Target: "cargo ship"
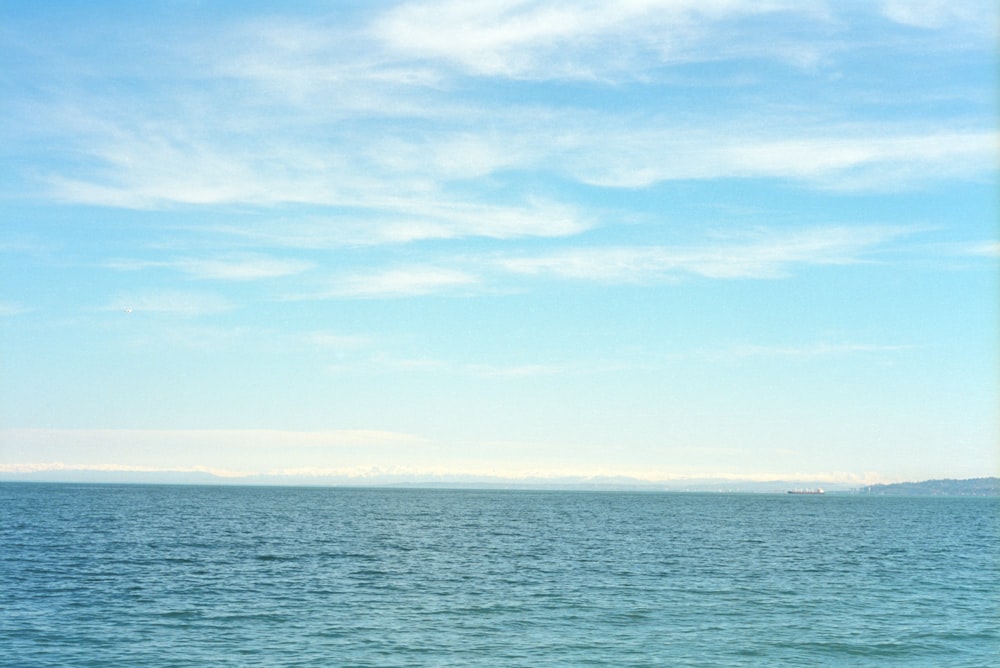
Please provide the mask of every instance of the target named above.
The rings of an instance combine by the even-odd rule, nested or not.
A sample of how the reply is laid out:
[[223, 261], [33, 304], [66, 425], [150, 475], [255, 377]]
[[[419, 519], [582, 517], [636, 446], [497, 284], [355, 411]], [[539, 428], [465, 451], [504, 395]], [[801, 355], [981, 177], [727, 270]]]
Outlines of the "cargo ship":
[[790, 490], [786, 493], [790, 494], [811, 495], [821, 495], [825, 493], [822, 488], [818, 488], [814, 489]]

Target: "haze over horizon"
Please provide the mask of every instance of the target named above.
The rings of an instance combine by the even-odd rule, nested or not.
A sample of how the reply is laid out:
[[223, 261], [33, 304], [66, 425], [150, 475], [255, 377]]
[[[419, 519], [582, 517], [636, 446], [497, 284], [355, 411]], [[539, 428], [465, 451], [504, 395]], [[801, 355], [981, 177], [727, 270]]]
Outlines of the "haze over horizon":
[[1000, 476], [1000, 233], [998, 229], [998, 11], [994, 3], [653, 0], [632, 3], [426, 0], [377, 3], [7, 3], [0, 9], [2, 153], [0, 256], [0, 477], [67, 471], [204, 472], [219, 476], [394, 476], [416, 481], [445, 477], [796, 480], [852, 484]]

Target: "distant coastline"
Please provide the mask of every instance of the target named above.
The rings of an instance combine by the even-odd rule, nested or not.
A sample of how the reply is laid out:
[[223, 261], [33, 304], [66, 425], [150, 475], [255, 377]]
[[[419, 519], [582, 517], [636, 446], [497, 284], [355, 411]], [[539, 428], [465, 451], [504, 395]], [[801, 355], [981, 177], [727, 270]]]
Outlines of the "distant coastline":
[[968, 496], [991, 497], [1000, 496], [1000, 478], [996, 477], [969, 479], [946, 479], [930, 480], [919, 482], [905, 482], [890, 484], [881, 484], [864, 487], [858, 491], [863, 494], [872, 495], [897, 496]]
[[[673, 479], [653, 481], [622, 476], [608, 477], [536, 477], [514, 478], [482, 476], [428, 476], [397, 474], [347, 475], [268, 475], [220, 476], [201, 471], [109, 471], [90, 469], [63, 469], [43, 471], [0, 472], [0, 482], [199, 485], [346, 487], [451, 489], [472, 489], [618, 491], [721, 493], [775, 493], [786, 494], [789, 489], [812, 489], [818, 481], [806, 480], [777, 480], [762, 481], [731, 479]], [[885, 496], [1000, 496], [1000, 477], [947, 479], [872, 485], [859, 487], [855, 484], [824, 482], [823, 486], [827, 494], [842, 495], [855, 494]]]

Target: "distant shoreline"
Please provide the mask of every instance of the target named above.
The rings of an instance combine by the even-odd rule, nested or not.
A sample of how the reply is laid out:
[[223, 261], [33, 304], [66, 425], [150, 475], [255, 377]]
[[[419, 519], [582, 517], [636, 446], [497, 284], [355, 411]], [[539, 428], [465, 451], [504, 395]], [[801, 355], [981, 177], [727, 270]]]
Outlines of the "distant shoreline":
[[[400, 476], [256, 476], [224, 477], [202, 472], [143, 472], [80, 470], [16, 472], [0, 473], [0, 483], [109, 484], [298, 487], [471, 490], [573, 491], [787, 494], [788, 490], [814, 485], [813, 481], [753, 481], [713, 479], [648, 481], [621, 477], [609, 478], [491, 478], [479, 477], [427, 478]], [[993, 497], [1000, 496], [1000, 477], [984, 477], [965, 479], [942, 479], [863, 486], [824, 483], [826, 495], [905, 496], [968, 496]]]
[[860, 493], [868, 495], [899, 496], [1000, 496], [1000, 477], [986, 477], [969, 479], [945, 479], [872, 485], [859, 490]]

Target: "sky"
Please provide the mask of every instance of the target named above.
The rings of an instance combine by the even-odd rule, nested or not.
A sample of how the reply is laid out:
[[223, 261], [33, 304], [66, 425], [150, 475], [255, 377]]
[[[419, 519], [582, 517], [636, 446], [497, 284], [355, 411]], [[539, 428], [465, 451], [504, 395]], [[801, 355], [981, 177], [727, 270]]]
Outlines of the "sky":
[[3, 2], [0, 17], [0, 474], [88, 471], [197, 471], [223, 476], [346, 476], [357, 480], [464, 478], [804, 479], [845, 484], [1000, 475], [1000, 232], [998, 228], [998, 14], [992, 1], [894, 0], [863, 2], [744, 0], [286, 2]]

